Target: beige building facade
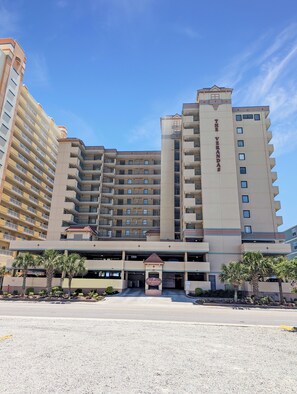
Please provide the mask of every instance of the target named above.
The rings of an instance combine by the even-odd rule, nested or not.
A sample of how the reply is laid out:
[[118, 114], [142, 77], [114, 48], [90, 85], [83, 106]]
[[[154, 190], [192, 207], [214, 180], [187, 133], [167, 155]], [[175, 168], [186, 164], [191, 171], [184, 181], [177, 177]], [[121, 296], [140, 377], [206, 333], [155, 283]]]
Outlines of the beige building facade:
[[0, 122], [0, 265], [9, 264], [12, 260], [13, 254], [9, 247], [10, 242], [14, 240], [45, 240], [46, 238], [58, 151], [58, 138], [66, 136], [66, 128], [59, 128], [30, 94], [26, 86], [22, 85], [26, 61], [24, 52], [17, 42], [11, 39], [0, 39], [0, 111], [1, 115]]
[[[110, 285], [121, 291], [127, 288], [142, 288], [149, 294], [160, 294], [163, 289], [183, 289], [188, 292], [198, 287], [207, 290], [225, 287], [219, 280], [221, 265], [241, 258], [245, 251], [259, 251], [266, 255], [286, 255], [289, 251], [289, 246], [283, 243], [284, 235], [277, 230], [283, 219], [277, 215], [281, 203], [274, 200], [278, 193], [278, 187], [274, 185], [277, 176], [273, 169], [276, 159], [272, 158], [273, 146], [269, 143], [271, 137], [268, 107], [232, 107], [232, 89], [215, 86], [198, 90], [196, 102], [183, 104], [182, 113], [161, 118], [162, 151], [123, 152], [98, 146], [87, 146], [78, 138], [59, 138], [59, 146], [47, 235], [47, 240], [22, 241], [16, 240], [11, 242], [11, 250], [39, 253], [46, 249], [55, 249], [61, 251], [78, 252], [87, 259], [87, 274], [74, 280], [73, 287], [85, 289], [103, 289]], [[35, 286], [43, 288], [43, 279], [39, 274]], [[17, 287], [17, 277], [4, 280], [14, 280]]]

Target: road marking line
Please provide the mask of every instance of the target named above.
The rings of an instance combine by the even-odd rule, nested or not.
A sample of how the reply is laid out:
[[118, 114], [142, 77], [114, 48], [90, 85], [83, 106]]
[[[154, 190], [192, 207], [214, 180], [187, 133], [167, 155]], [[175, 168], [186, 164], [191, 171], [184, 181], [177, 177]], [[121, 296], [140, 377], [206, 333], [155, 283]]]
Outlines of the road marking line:
[[2, 336], [0, 337], [0, 341], [8, 339], [11, 339], [12, 337], [12, 335], [5, 335], [7, 336]]
[[271, 328], [279, 328], [279, 325], [262, 325], [243, 323], [230, 323], [208, 322], [200, 322], [178, 321], [157, 320], [133, 319], [126, 319], [114, 318], [116, 319], [100, 317], [96, 318], [80, 317], [70, 317], [36, 316], [18, 316], [0, 315], [0, 319], [23, 319], [30, 320], [34, 319], [38, 320], [62, 320], [89, 321], [97, 321], [120, 322], [147, 323], [170, 324], [198, 325], [219, 326], [242, 327], [248, 327]]
[[278, 328], [280, 328], [286, 331], [295, 332], [297, 332], [297, 327], [291, 326], [283, 325]]

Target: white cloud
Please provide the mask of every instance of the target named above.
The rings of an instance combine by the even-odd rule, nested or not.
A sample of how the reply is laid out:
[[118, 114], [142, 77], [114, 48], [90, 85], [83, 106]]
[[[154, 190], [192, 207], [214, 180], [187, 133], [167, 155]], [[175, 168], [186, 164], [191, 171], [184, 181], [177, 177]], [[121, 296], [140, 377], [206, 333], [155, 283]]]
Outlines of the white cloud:
[[68, 137], [78, 138], [82, 138], [82, 139], [86, 145], [91, 145], [95, 143], [97, 144], [99, 133], [96, 133], [92, 126], [81, 116], [71, 111], [67, 110], [60, 110], [62, 120], [63, 118], [63, 123], [68, 131]]
[[56, 2], [56, 6], [59, 8], [66, 8], [69, 4], [67, 0], [59, 0]]
[[180, 27], [176, 30], [180, 33], [188, 38], [193, 39], [200, 39], [202, 37], [200, 33], [190, 27], [186, 27], [188, 26], [184, 27]]
[[13, 35], [19, 31], [19, 16], [15, 9], [15, 11], [14, 12], [10, 10], [3, 5], [0, 5], [0, 36], [3, 37], [7, 37], [11, 35]]
[[49, 86], [49, 76], [47, 62], [45, 57], [43, 54], [35, 53], [30, 53], [28, 57], [27, 64], [28, 62], [28, 69], [27, 74], [28, 80], [27, 84], [31, 86], [38, 86], [45, 87]]
[[142, 145], [147, 149], [159, 150], [161, 145], [160, 132], [160, 122], [158, 116], [153, 115], [149, 118], [144, 119], [142, 122], [128, 133], [129, 137], [128, 139], [130, 144], [141, 142]]
[[236, 88], [234, 92], [234, 100], [237, 105], [269, 105], [271, 110], [271, 120], [272, 120], [275, 149], [276, 155], [281, 155], [297, 148], [297, 143], [297, 98], [297, 33], [296, 24], [292, 24], [274, 36], [271, 33], [262, 37], [254, 46], [247, 49], [226, 67], [225, 73], [221, 78], [221, 84], [227, 85]]

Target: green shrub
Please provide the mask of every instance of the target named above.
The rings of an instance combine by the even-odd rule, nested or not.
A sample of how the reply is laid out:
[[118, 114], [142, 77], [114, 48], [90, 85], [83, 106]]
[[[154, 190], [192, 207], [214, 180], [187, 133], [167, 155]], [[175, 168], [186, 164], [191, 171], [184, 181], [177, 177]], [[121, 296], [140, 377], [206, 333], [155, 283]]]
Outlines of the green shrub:
[[198, 296], [202, 296], [204, 292], [203, 291], [201, 288], [195, 288], [195, 296], [200, 297]]
[[13, 290], [13, 294], [12, 292], [13, 295], [18, 295], [19, 294], [18, 290]]
[[262, 305], [266, 305], [270, 303], [271, 302], [271, 298], [268, 296], [264, 296], [262, 297], [258, 300], [258, 304]]
[[52, 291], [53, 293], [59, 291], [63, 291], [63, 288], [60, 286], [54, 286], [53, 288], [52, 286]]
[[98, 294], [96, 290], [93, 290], [89, 292], [88, 295], [89, 297], [94, 298], [98, 297]]
[[108, 294], [113, 294], [114, 292], [114, 288], [112, 286], [108, 286], [105, 290], [105, 293]]
[[26, 295], [30, 295], [30, 293], [33, 293], [34, 296], [34, 288], [32, 287], [30, 287], [26, 289]]
[[39, 291], [39, 295], [42, 296], [42, 297], [47, 295], [47, 290], [43, 289]]
[[74, 295], [77, 296], [82, 293], [82, 289], [77, 289], [74, 291]]

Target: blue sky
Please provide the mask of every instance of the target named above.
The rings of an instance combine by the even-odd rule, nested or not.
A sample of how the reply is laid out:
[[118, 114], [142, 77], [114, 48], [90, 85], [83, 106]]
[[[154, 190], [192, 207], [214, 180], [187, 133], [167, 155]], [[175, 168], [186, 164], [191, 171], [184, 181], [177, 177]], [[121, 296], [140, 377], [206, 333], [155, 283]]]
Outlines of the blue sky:
[[273, 137], [279, 178], [280, 194], [284, 224], [281, 229], [297, 224], [296, 196], [297, 192], [297, 31], [297, 2], [293, 0], [207, 1], [195, 0], [0, 0], [0, 36], [17, 38], [27, 54], [25, 81], [30, 91], [57, 123], [68, 126], [69, 136], [81, 137], [87, 143], [125, 150], [160, 148], [159, 116], [181, 112], [182, 102], [194, 102], [197, 89], [217, 84], [234, 88], [233, 106], [256, 105], [270, 105]]

